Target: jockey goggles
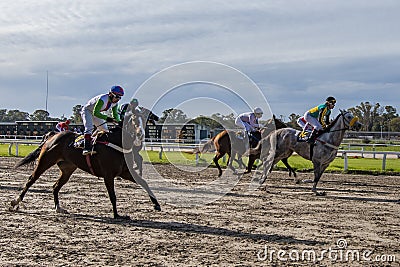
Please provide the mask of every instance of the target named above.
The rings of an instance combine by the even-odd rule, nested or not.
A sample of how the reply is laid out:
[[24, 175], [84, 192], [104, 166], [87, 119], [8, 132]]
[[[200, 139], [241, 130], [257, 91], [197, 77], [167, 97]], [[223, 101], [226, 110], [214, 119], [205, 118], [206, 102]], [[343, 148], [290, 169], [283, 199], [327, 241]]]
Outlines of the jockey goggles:
[[121, 96], [113, 93], [110, 94], [114, 97], [112, 98], [121, 99]]

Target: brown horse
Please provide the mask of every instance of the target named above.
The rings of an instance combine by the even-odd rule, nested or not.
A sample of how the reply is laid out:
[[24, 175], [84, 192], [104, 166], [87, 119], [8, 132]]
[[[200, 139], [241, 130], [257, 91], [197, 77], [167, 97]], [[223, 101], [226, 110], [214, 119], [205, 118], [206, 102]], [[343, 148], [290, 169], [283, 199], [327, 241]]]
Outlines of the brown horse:
[[[138, 121], [136, 115], [132, 115], [126, 118], [126, 122], [123, 127], [117, 127], [102, 135], [97, 138], [96, 149], [97, 153], [91, 156], [83, 156], [81, 149], [74, 146], [76, 135], [72, 132], [66, 131], [51, 136], [37, 149], [16, 164], [16, 168], [33, 162], [38, 159], [37, 164], [19, 196], [11, 202], [10, 210], [18, 209], [18, 205], [23, 199], [28, 190], [46, 170], [56, 164], [61, 171], [61, 175], [53, 186], [53, 193], [56, 212], [61, 213], [68, 213], [60, 206], [58, 194], [60, 190], [68, 181], [73, 172], [78, 168], [99, 177], [103, 177], [112, 204], [113, 210], [114, 218], [128, 219], [128, 216], [120, 216], [117, 211], [116, 202], [116, 197], [114, 187], [114, 179], [117, 175], [122, 178], [139, 184], [147, 191], [156, 210], [161, 210], [160, 205], [146, 182], [134, 171], [130, 172], [127, 162], [131, 165], [133, 164], [132, 146], [135, 141], [142, 132], [138, 125]], [[124, 155], [129, 160], [125, 161]], [[124, 134], [124, 141], [121, 139]]]
[[218, 169], [218, 176], [222, 176], [222, 170], [218, 162], [226, 153], [228, 156], [228, 163], [227, 165], [236, 175], [237, 173], [236, 169], [232, 165], [232, 161], [238, 156], [237, 162], [238, 162], [240, 166], [245, 166], [241, 159], [242, 155], [246, 152], [246, 142], [243, 137], [239, 136], [235, 131], [224, 130], [215, 136], [200, 148], [196, 153], [203, 153], [211, 150], [215, 147], [216, 154], [213, 159], [213, 161]]
[[[222, 170], [218, 162], [226, 153], [228, 156], [228, 166], [236, 175], [237, 173], [236, 169], [232, 166], [233, 160], [237, 161], [241, 167], [245, 166], [242, 160], [242, 156], [248, 151], [249, 147], [256, 147], [261, 139], [273, 130], [288, 127], [274, 116], [271, 120], [267, 121], [266, 126], [253, 136], [249, 146], [249, 141], [247, 137], [245, 138], [234, 131], [225, 130], [216, 135], [199, 149], [194, 153], [203, 153], [215, 149], [216, 153], [213, 160], [218, 169], [218, 176], [222, 176]], [[250, 154], [248, 164], [245, 173], [250, 173], [256, 159], [260, 158], [260, 153], [256, 154]], [[287, 158], [282, 159], [282, 161], [289, 170], [289, 176], [292, 172], [296, 178], [295, 172], [288, 163]]]

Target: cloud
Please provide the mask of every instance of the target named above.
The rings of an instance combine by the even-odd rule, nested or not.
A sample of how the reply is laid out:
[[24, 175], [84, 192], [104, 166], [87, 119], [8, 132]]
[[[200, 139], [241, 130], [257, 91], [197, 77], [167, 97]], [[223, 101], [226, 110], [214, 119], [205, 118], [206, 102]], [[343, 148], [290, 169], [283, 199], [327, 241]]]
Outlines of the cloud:
[[71, 114], [73, 105], [85, 103], [90, 97], [106, 91], [109, 86], [117, 83], [127, 87], [130, 94], [151, 75], [174, 64], [195, 60], [215, 61], [230, 65], [242, 71], [257, 82], [267, 96], [273, 110], [281, 114], [300, 113], [310, 105], [316, 104], [328, 94], [336, 95], [347, 105], [364, 101], [384, 101], [400, 109], [398, 89], [399, 78], [400, 37], [398, 33], [400, 3], [391, 0], [377, 1], [322, 1], [316, 0], [284, 1], [196, 1], [56, 1], [46, 0], [34, 2], [4, 0], [0, 5], [0, 94], [7, 94], [11, 88], [23, 93], [12, 103], [6, 99], [0, 99], [0, 105], [9, 109], [14, 108], [31, 112], [42, 105], [47, 69], [50, 77], [50, 89], [49, 104], [51, 115]]

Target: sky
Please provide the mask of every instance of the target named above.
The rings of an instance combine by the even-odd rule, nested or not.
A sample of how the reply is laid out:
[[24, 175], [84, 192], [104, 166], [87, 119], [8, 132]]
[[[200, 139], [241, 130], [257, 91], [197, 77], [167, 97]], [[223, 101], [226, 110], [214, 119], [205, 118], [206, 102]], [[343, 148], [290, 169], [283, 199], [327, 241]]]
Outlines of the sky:
[[[256, 1], [141, 1], [105, 0], [65, 1], [43, 0], [34, 1], [2, 0], [0, 6], [0, 109], [15, 109], [31, 113], [38, 109], [47, 109], [51, 117], [71, 116], [73, 107], [78, 104], [83, 105], [92, 97], [107, 92], [111, 86], [117, 84], [123, 86], [126, 93], [121, 103], [127, 102], [133, 96], [138, 96], [141, 104], [150, 106], [157, 114], [168, 108], [180, 108], [190, 117], [201, 115], [239, 113], [257, 105], [285, 119], [292, 113], [303, 114], [307, 109], [322, 103], [330, 95], [335, 96], [338, 102], [333, 114], [367, 101], [395, 107], [400, 114], [400, 0], [352, 0], [320, 1], [312, 0], [274, 1], [266, 0]], [[219, 83], [211, 83], [198, 73], [197, 65], [193, 65], [191, 76], [183, 76], [204, 83], [174, 83], [182, 80], [176, 77], [183, 70], [173, 68], [189, 62], [215, 62], [215, 66], [224, 66], [236, 70], [238, 75], [221, 77], [221, 73], [211, 68], [207, 71], [219, 76], [219, 82], [231, 84], [225, 87]], [[156, 90], [142, 85], [154, 77], [158, 78], [160, 73], [168, 77], [167, 87]], [[240, 75], [249, 79], [260, 90], [232, 83]], [[244, 102], [223, 94], [239, 95]]]

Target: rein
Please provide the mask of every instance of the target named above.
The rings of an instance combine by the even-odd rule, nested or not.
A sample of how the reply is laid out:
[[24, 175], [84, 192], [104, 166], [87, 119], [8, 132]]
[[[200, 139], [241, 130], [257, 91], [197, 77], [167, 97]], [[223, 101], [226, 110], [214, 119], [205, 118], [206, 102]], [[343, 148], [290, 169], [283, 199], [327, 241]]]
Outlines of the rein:
[[[132, 152], [132, 148], [133, 146], [128, 149], [118, 146], [110, 142], [106, 141], [96, 141], [97, 143], [105, 145], [110, 147], [122, 153], [130, 153]], [[138, 139], [136, 135], [135, 134], [130, 132], [126, 129], [118, 124], [117, 125], [116, 123], [115, 128], [119, 128], [133, 139]], [[131, 123], [132, 117], [132, 115], [129, 120], [129, 123]], [[107, 122], [103, 123], [104, 124]], [[136, 127], [136, 124], [135, 125]]]
[[[338, 129], [336, 130], [332, 130], [332, 131], [329, 129], [328, 128], [327, 132], [332, 132], [343, 131], [349, 130], [350, 128], [358, 119], [359, 118], [355, 117], [350, 121], [346, 120], [346, 119], [344, 116], [343, 119], [349, 126], [345, 126], [345, 128]], [[336, 124], [336, 120], [337, 121], [339, 117], [344, 115], [342, 112], [341, 115], [340, 113], [335, 121]]]
[[97, 141], [97, 143], [105, 145], [110, 147], [122, 153], [130, 153], [132, 152], [132, 148], [128, 149], [125, 149], [118, 146], [112, 143], [104, 141]]
[[[351, 125], [355, 123], [358, 119], [359, 118], [355, 117], [350, 121], [346, 120], [343, 113], [340, 113], [336, 119], [335, 120], [333, 124], [334, 125], [338, 120], [340, 116], [343, 116], [343, 120], [350, 126], [346, 126], [345, 128], [341, 128], [336, 130], [332, 130], [331, 132], [330, 128], [324, 133], [328, 133], [333, 132], [344, 131], [349, 130]], [[331, 144], [319, 139], [320, 138], [316, 138], [316, 140], [320, 142], [322, 144], [329, 147], [334, 149], [337, 150], [339, 149], [339, 147]]]

